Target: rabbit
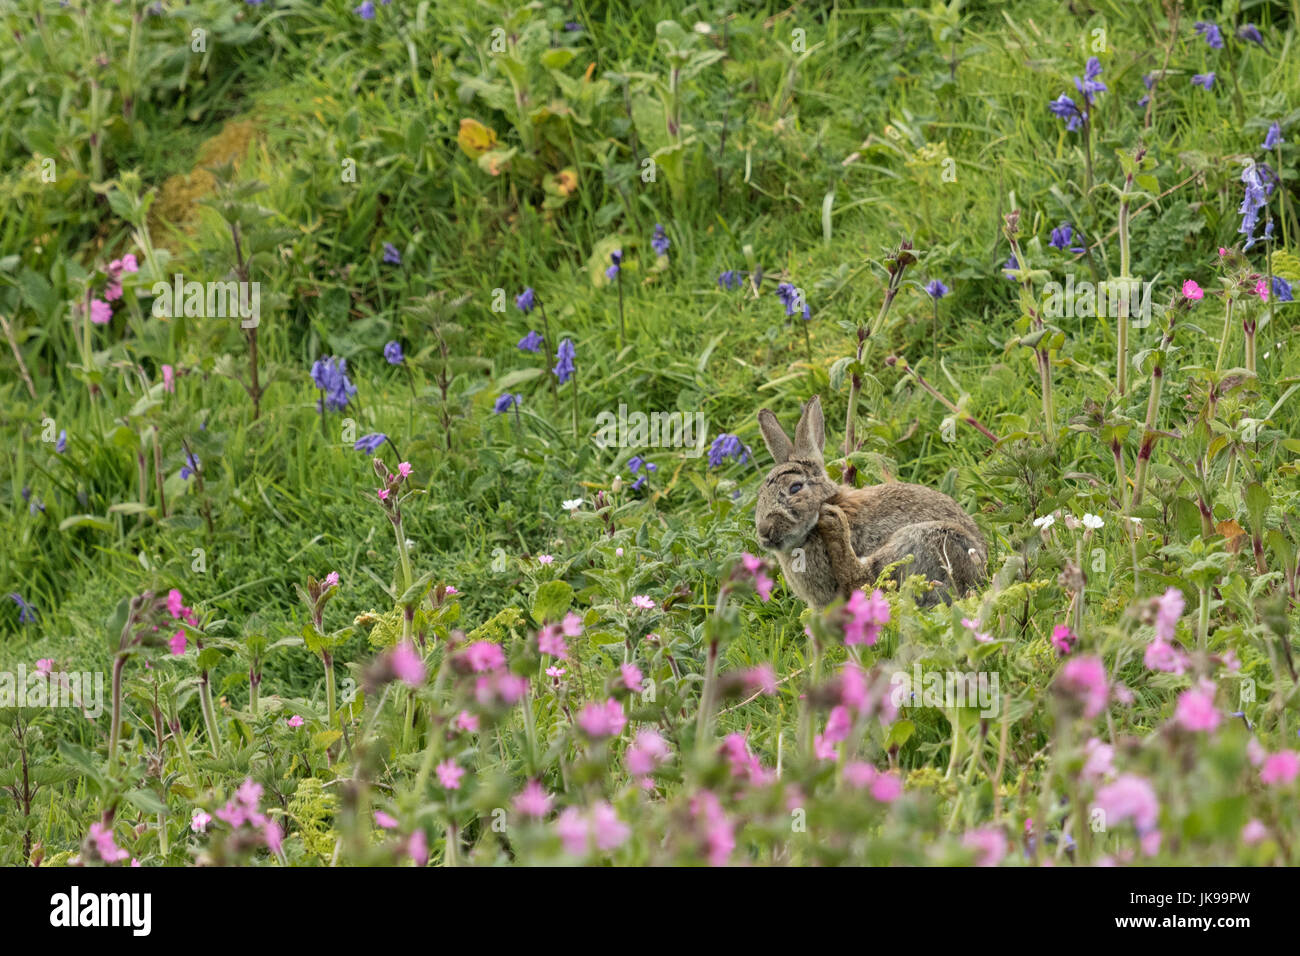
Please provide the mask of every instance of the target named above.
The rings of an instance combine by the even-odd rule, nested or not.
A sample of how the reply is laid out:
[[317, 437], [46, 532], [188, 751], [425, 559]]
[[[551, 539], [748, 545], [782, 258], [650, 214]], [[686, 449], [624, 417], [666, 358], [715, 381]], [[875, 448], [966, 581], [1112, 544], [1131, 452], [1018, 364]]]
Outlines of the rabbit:
[[[824, 418], [818, 395], [804, 406], [792, 443], [770, 410], [762, 409], [758, 415], [761, 432], [775, 463], [758, 491], [755, 528], [762, 547], [773, 552], [792, 591], [806, 603], [820, 610], [836, 599], [847, 599], [859, 586], [874, 583], [885, 568], [899, 561], [907, 562], [894, 571], [898, 580], [916, 573], [937, 584], [918, 599], [921, 606], [952, 602], [951, 590], [961, 596], [985, 579], [988, 547], [972, 518], [950, 497], [926, 486], [894, 482], [859, 489], [832, 481], [826, 473], [823, 456]], [[803, 548], [803, 569], [795, 568], [793, 551]]]

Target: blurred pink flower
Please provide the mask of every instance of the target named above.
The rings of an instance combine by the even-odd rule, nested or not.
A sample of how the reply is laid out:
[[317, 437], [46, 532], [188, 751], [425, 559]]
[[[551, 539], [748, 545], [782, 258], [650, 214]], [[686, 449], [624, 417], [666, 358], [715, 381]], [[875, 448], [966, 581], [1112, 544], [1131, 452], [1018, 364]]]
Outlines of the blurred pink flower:
[[428, 849], [427, 838], [423, 829], [415, 829], [408, 839], [406, 851], [419, 868], [426, 866], [428, 861]]
[[90, 305], [90, 321], [94, 324], [106, 324], [110, 322], [112, 318], [112, 308], [108, 302], [96, 298], [91, 300]]
[[461, 710], [454, 721], [454, 726], [459, 730], [467, 732], [478, 732], [480, 725], [479, 717], [465, 710]]
[[641, 693], [643, 690], [642, 684], [643, 676], [641, 671], [635, 664], [629, 663], [620, 664], [620, 671], [623, 682], [626, 688], [634, 693]]
[[191, 830], [195, 833], [203, 833], [213, 818], [202, 810], [196, 808], [192, 814], [190, 825]]
[[859, 644], [874, 645], [878, 639], [884, 624], [888, 623], [890, 616], [890, 607], [882, 592], [877, 588], [869, 598], [860, 590], [855, 591], [843, 608], [844, 622], [845, 644], [850, 646]]
[[173, 656], [180, 656], [185, 653], [187, 646], [187, 639], [184, 630], [178, 630], [168, 642], [170, 651]]
[[976, 865], [982, 867], [994, 867], [1005, 857], [1008, 843], [1005, 833], [1000, 829], [993, 827], [986, 827], [967, 832], [962, 839], [963, 846], [977, 851]]
[[174, 377], [174, 367], [168, 364], [163, 364], [161, 368], [164, 390], [173, 394], [175, 390]]
[[1157, 615], [1155, 625], [1155, 629], [1158, 640], [1167, 641], [1173, 641], [1176, 625], [1185, 608], [1185, 599], [1181, 591], [1174, 587], [1169, 587], [1163, 595], [1157, 599]]
[[51, 673], [53, 666], [53, 659], [45, 658], [36, 660], [36, 673], [47, 676]]
[[542, 818], [550, 812], [555, 799], [549, 795], [537, 780], [528, 780], [523, 789], [515, 798], [513, 804], [516, 811], [526, 816], [537, 818]]
[[374, 818], [376, 825], [384, 829], [395, 829], [399, 827], [399, 822], [396, 818], [381, 810], [374, 810]]
[[390, 651], [390, 664], [394, 675], [409, 687], [414, 688], [421, 686], [424, 682], [427, 675], [425, 665], [418, 652], [411, 643], [402, 640]]
[[1104, 710], [1108, 697], [1105, 666], [1099, 657], [1082, 657], [1069, 660], [1062, 668], [1058, 678], [1058, 683], [1066, 693], [1078, 700], [1083, 706], [1083, 713], [1086, 718], [1094, 718]]
[[1066, 624], [1058, 624], [1053, 629], [1051, 636], [1051, 643], [1059, 652], [1063, 656], [1068, 655], [1071, 651], [1073, 645], [1078, 639]]
[[850, 785], [858, 789], [863, 789], [871, 785], [877, 776], [877, 772], [874, 766], [868, 763], [857, 761], [846, 764], [843, 770], [844, 780]]
[[1183, 282], [1182, 292], [1185, 297], [1192, 300], [1201, 300], [1204, 295], [1203, 291], [1199, 285], [1193, 279], [1188, 279]]
[[894, 770], [884, 773], [879, 773], [871, 783], [871, 794], [874, 799], [883, 803], [892, 803], [902, 795], [903, 787], [900, 777]]
[[1080, 774], [1084, 780], [1099, 780], [1114, 774], [1115, 770], [1113, 764], [1114, 748], [1095, 737], [1088, 740], [1084, 748], [1085, 762]]
[[1284, 750], [1275, 754], [1269, 755], [1263, 762], [1260, 773], [1261, 782], [1271, 785], [1275, 784], [1288, 785], [1292, 783], [1300, 773], [1300, 754], [1290, 750]]
[[401, 462], [398, 466], [398, 473], [403, 478], [409, 477], [411, 474], [413, 469], [409, 462]]
[[775, 695], [778, 690], [778, 685], [773, 667], [769, 664], [762, 664], [745, 670], [742, 675], [742, 679], [747, 690], [752, 691], [759, 691], [766, 695]]
[[560, 625], [550, 624], [542, 627], [538, 634], [538, 643], [539, 651], [560, 660], [565, 660], [569, 657], [567, 644], [562, 634]]
[[774, 586], [774, 582], [765, 572], [765, 566], [762, 559], [745, 551], [742, 555], [742, 563], [744, 570], [748, 573], [761, 600], [765, 602], [770, 599]]
[[642, 594], [633, 596], [631, 600], [632, 604], [640, 609], [649, 610], [655, 607], [655, 600], [647, 595]]
[[632, 745], [625, 751], [625, 765], [628, 773], [634, 776], [644, 776], [650, 774], [668, 757], [670, 752], [667, 742], [658, 732], [650, 728], [642, 728], [637, 734]]
[[1197, 686], [1183, 692], [1179, 697], [1175, 708], [1174, 721], [1190, 732], [1213, 732], [1221, 723], [1221, 715], [1214, 706], [1215, 688], [1213, 682], [1202, 679]]
[[474, 672], [480, 673], [500, 669], [505, 663], [505, 655], [500, 646], [487, 640], [480, 640], [469, 644], [463, 653], [464, 658]]
[[452, 790], [460, 790], [460, 782], [465, 773], [464, 769], [451, 760], [446, 760], [439, 763], [435, 769], [440, 782], [445, 788]]
[[1105, 815], [1105, 824], [1108, 829], [1130, 818], [1140, 834], [1150, 831], [1158, 823], [1159, 805], [1154, 790], [1146, 780], [1135, 775], [1126, 774], [1121, 776], [1113, 783], [1098, 789], [1094, 802], [1094, 809], [1101, 809]]
[[589, 702], [578, 715], [577, 722], [583, 731], [590, 737], [596, 738], [619, 735], [627, 723], [622, 704], [613, 698], [609, 698], [603, 703]]
[[1182, 675], [1188, 666], [1187, 657], [1179, 647], [1158, 638], [1147, 646], [1144, 655], [1144, 663], [1149, 669]]
[[339, 586], [340, 582], [340, 577], [337, 571], [333, 571], [326, 575], [325, 582], [324, 582], [327, 588], [331, 588]]
[[696, 820], [704, 825], [708, 859], [711, 866], [722, 866], [726, 865], [735, 847], [734, 825], [727, 817], [717, 796], [709, 791], [702, 791], [691, 799], [691, 811]]
[[264, 827], [263, 834], [267, 846], [273, 853], [278, 854], [281, 852], [283, 839], [283, 831], [277, 822], [273, 821], [269, 821]]
[[286, 722], [290, 728], [297, 728], [302, 726], [305, 722], [303, 717], [299, 715], [292, 715]]
[[111, 826], [107, 826], [100, 822], [94, 822], [89, 829], [89, 838], [95, 845], [96, 851], [101, 859], [107, 863], [119, 862], [130, 857], [128, 852], [118, 847], [115, 843], [114, 836]]
[[1259, 819], [1253, 819], [1243, 826], [1240, 837], [1242, 842], [1248, 845], [1253, 845], [1260, 842], [1267, 837], [1268, 833], [1267, 828]]

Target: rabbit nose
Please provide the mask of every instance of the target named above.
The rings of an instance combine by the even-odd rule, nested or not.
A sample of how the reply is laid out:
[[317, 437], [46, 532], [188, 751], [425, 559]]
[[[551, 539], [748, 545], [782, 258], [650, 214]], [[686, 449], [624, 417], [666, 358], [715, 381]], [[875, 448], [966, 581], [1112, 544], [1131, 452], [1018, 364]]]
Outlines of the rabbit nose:
[[770, 540], [774, 529], [772, 520], [765, 520], [760, 522], [757, 529], [760, 540], [765, 542]]

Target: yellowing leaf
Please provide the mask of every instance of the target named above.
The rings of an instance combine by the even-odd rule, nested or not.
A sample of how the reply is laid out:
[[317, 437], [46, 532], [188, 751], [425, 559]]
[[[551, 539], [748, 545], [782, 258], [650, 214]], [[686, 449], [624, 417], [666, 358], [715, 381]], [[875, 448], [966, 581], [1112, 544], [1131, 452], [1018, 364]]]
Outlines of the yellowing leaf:
[[497, 144], [497, 137], [495, 131], [476, 120], [467, 118], [463, 118], [460, 122], [457, 140], [460, 146], [467, 156], [476, 159], [480, 156], [495, 148]]

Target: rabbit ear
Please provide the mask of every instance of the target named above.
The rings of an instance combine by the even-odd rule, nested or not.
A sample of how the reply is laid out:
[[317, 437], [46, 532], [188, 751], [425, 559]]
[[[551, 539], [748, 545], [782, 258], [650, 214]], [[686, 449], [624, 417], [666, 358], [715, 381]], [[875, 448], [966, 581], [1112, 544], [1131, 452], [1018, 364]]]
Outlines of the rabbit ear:
[[794, 454], [802, 458], [821, 460], [824, 446], [824, 419], [819, 396], [815, 396], [805, 405], [796, 428], [794, 446]]
[[776, 464], [781, 464], [789, 459], [793, 451], [794, 446], [771, 411], [765, 408], [759, 411], [758, 418], [761, 432], [766, 445]]

